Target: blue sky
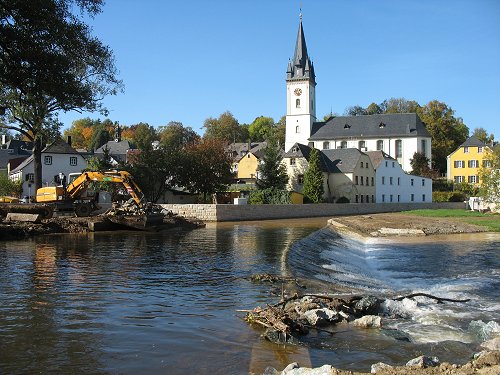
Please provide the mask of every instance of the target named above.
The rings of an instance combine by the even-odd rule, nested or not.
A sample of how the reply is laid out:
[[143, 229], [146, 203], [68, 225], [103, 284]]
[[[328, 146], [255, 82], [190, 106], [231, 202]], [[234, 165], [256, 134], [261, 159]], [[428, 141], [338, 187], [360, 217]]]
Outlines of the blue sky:
[[[500, 0], [268, 0], [194, 0], [174, 1], [152, 0], [107, 0], [102, 13], [89, 22], [97, 36], [114, 51], [120, 78], [125, 82], [125, 93], [104, 99], [104, 103], [110, 111], [110, 118], [124, 125], [146, 122], [154, 126], [164, 125], [171, 121], [179, 121], [203, 135], [203, 121], [229, 110], [242, 123], [250, 123], [258, 116], [271, 116], [277, 121], [286, 112], [285, 75], [288, 60], [293, 54], [299, 19], [299, 8], [302, 4], [303, 24], [309, 54], [315, 66], [317, 85], [317, 116], [321, 118], [331, 112], [342, 114], [346, 107], [358, 104], [365, 107], [372, 102], [379, 103], [391, 97], [403, 97], [424, 104], [434, 99], [447, 103], [472, 131], [475, 127], [483, 127], [500, 139]], [[73, 120], [85, 117], [103, 118], [96, 114], [73, 112], [59, 115], [66, 128]]]

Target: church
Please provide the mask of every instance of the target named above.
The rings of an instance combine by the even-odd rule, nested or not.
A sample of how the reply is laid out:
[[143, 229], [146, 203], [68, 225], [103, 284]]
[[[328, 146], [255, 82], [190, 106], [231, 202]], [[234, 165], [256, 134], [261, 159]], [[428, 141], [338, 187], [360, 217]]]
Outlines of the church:
[[412, 170], [410, 162], [416, 152], [423, 153], [431, 161], [431, 137], [424, 124], [417, 115], [412, 113], [402, 114], [385, 114], [333, 117], [325, 121], [318, 121], [316, 115], [316, 78], [314, 66], [308, 55], [301, 16], [300, 20], [293, 59], [289, 60], [286, 73], [286, 88], [287, 102], [285, 151], [289, 151], [295, 144], [301, 144], [321, 150], [355, 148], [363, 152], [368, 151], [382, 151], [397, 161], [404, 171], [408, 172]]

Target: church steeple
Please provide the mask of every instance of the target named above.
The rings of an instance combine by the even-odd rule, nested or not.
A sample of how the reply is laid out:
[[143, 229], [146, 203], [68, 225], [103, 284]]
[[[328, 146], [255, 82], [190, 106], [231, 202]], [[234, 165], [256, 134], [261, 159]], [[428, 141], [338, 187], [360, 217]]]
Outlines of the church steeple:
[[292, 62], [292, 68], [290, 73], [290, 66], [288, 67], [287, 72], [287, 79], [298, 79], [309, 78], [315, 84], [315, 77], [313, 65], [308, 56], [306, 43], [303, 29], [302, 20], [302, 13], [300, 17], [299, 27], [296, 42], [294, 56]]

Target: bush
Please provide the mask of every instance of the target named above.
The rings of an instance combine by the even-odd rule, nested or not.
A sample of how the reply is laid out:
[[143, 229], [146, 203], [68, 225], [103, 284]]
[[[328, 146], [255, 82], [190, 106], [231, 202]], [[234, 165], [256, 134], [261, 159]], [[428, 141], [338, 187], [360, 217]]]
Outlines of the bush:
[[291, 204], [290, 192], [286, 190], [271, 188], [267, 188], [269, 189], [256, 190], [250, 193], [248, 201], [249, 204]]
[[466, 194], [462, 192], [456, 191], [448, 192], [450, 191], [437, 191], [433, 192], [433, 202], [462, 202], [467, 199]]

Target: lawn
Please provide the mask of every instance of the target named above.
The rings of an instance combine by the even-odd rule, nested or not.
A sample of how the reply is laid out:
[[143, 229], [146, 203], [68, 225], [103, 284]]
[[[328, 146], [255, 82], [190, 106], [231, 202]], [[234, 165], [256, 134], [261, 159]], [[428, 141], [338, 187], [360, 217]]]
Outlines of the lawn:
[[419, 210], [415, 210], [403, 212], [406, 214], [425, 217], [441, 217], [452, 218], [471, 224], [487, 227], [489, 231], [500, 232], [500, 214], [485, 213], [485, 214], [479, 212], [460, 209], [421, 209]]

